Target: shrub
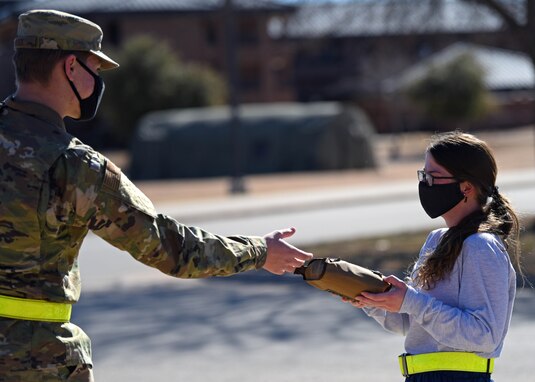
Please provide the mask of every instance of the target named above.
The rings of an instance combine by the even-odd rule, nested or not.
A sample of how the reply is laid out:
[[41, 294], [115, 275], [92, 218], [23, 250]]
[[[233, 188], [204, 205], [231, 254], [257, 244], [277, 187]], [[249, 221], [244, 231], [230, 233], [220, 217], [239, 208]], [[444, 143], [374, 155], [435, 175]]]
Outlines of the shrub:
[[113, 127], [114, 134], [118, 140], [127, 145], [141, 117], [148, 112], [165, 109], [199, 107], [223, 104], [226, 98], [226, 88], [224, 82], [216, 73], [209, 69], [198, 65], [183, 63], [170, 49], [165, 43], [159, 42], [148, 36], [140, 36], [129, 40], [119, 52], [114, 55], [121, 66], [117, 69], [103, 73], [106, 84], [106, 93], [103, 99], [102, 109], [103, 115]]
[[485, 87], [484, 80], [484, 70], [471, 55], [465, 54], [442, 66], [433, 68], [429, 71], [428, 75], [410, 86], [408, 90], [408, 94], [411, 100], [421, 107], [427, 117], [436, 120], [442, 120], [449, 123], [453, 123], [473, 121], [487, 114], [492, 108], [493, 103], [490, 94]]

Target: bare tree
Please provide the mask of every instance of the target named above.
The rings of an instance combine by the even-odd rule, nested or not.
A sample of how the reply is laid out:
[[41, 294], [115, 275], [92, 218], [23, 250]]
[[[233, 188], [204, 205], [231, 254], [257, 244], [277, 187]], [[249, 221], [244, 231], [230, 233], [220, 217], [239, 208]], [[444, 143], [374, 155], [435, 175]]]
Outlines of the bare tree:
[[535, 67], [535, 0], [466, 0], [464, 1], [486, 6], [504, 20], [504, 24], [519, 43], [524, 52], [529, 55]]
[[[535, 0], [464, 0], [486, 6], [500, 16], [523, 50], [530, 58], [535, 69]], [[535, 123], [533, 126], [534, 142], [535, 140]], [[535, 88], [534, 95], [535, 97]]]

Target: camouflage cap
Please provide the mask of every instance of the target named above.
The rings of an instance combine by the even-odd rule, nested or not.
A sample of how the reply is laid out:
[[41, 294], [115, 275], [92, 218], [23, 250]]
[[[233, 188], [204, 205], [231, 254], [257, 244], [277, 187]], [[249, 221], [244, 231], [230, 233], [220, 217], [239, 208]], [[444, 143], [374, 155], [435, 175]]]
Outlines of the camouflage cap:
[[103, 70], [116, 68], [120, 65], [114, 61], [101, 51], [101, 44], [103, 36], [101, 28], [96, 24], [83, 18], [70, 14], [54, 10], [34, 10], [21, 14], [19, 17], [17, 36], [15, 40], [15, 48], [44, 49], [54, 49], [78, 51], [87, 51], [97, 56], [101, 62], [101, 69]]

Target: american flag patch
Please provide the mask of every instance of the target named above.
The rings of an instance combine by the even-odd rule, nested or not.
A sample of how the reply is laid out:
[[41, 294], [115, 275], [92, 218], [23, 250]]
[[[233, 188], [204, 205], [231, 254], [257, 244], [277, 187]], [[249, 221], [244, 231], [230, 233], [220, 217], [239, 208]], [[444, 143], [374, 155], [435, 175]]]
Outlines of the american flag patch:
[[121, 175], [121, 170], [115, 165], [111, 162], [109, 160], [106, 164], [106, 169], [104, 178], [103, 187], [111, 191], [115, 192], [119, 190]]

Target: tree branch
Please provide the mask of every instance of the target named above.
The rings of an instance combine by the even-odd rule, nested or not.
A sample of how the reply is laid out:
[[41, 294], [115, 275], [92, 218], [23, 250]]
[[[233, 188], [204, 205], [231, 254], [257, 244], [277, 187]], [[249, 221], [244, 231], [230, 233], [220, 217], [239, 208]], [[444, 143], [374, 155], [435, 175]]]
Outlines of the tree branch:
[[480, 4], [487, 7], [497, 13], [501, 17], [502, 17], [506, 24], [512, 29], [520, 29], [522, 26], [518, 21], [507, 9], [503, 4], [496, 0], [465, 0], [472, 2]]

